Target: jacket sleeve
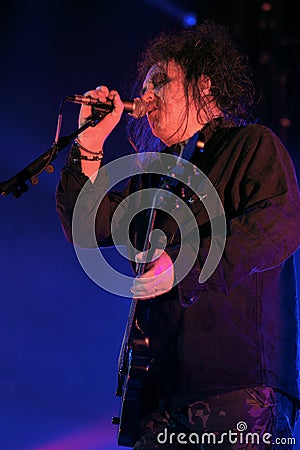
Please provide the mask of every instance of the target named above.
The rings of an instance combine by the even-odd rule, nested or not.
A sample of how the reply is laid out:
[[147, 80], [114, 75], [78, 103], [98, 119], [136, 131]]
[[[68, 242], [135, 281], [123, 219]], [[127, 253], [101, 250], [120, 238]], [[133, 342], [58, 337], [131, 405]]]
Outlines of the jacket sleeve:
[[[79, 247], [86, 248], [91, 248], [97, 246], [108, 246], [113, 245], [111, 229], [111, 220], [117, 208], [127, 196], [128, 186], [121, 192], [113, 191], [109, 191], [108, 177], [104, 166], [93, 184], [89, 179], [83, 174], [67, 166], [62, 169], [61, 173], [61, 177], [56, 190], [56, 205], [57, 211], [66, 239], [70, 242]], [[126, 206], [119, 208], [117, 218], [114, 223], [114, 231], [116, 237], [118, 233], [122, 228], [122, 221], [126, 212]]]
[[[268, 270], [280, 265], [296, 251], [300, 244], [300, 203], [299, 190], [293, 165], [289, 155], [279, 139], [272, 132], [261, 134], [254, 149], [250, 150], [247, 160], [247, 165], [243, 164], [235, 174], [234, 182], [230, 181], [223, 190], [223, 202], [226, 192], [231, 198], [230, 203], [236, 205], [235, 215], [225, 207], [227, 229], [226, 244], [220, 262], [212, 275], [201, 285], [198, 280], [201, 270], [206, 260], [211, 243], [210, 233], [203, 232], [198, 257], [190, 272], [178, 285], [181, 302], [186, 306], [195, 302], [199, 297], [199, 292], [210, 290], [228, 293], [244, 279], [254, 273]], [[169, 247], [167, 251], [174, 262], [178, 253], [178, 245]]]

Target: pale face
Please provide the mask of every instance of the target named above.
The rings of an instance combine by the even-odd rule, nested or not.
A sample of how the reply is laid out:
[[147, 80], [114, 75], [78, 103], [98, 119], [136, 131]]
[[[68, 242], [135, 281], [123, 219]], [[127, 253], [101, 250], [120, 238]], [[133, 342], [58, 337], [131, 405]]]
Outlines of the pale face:
[[197, 118], [197, 111], [193, 100], [191, 98], [188, 110], [188, 119], [186, 122], [186, 99], [184, 93], [184, 75], [182, 69], [173, 60], [167, 64], [158, 64], [151, 67], [143, 83], [142, 96], [142, 100], [149, 104], [147, 116], [152, 133], [168, 146], [185, 140], [191, 137], [195, 132], [201, 128], [200, 124]]

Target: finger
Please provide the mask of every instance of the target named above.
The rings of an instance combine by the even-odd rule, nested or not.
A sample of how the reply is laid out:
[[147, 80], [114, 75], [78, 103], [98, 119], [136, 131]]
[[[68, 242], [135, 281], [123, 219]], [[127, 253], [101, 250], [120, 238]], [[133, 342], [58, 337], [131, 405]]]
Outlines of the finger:
[[109, 99], [113, 101], [115, 96], [119, 96], [119, 93], [115, 90], [111, 90], [110, 92], [109, 90], [108, 99]]
[[132, 285], [134, 289], [148, 289], [150, 285], [153, 289], [153, 287], [158, 285], [157, 281], [157, 277], [141, 278], [139, 277], [134, 280]]
[[141, 291], [135, 291], [132, 287], [131, 291], [133, 294], [133, 298], [136, 299], [140, 299], [145, 300], [153, 298], [161, 294], [164, 291], [159, 290], [157, 286], [154, 286], [150, 291], [150, 289], [146, 291], [145, 290]]
[[157, 297], [167, 293], [171, 291], [171, 287], [160, 288], [156, 286], [154, 286], [153, 289], [146, 291], [137, 292], [132, 289], [131, 290], [134, 299], [140, 299], [145, 300]]
[[172, 275], [173, 271], [173, 267], [166, 267], [158, 271], [156, 265], [155, 267], [155, 263], [150, 263], [149, 266], [149, 270], [146, 271], [136, 279], [136, 282], [144, 282], [152, 281], [155, 283], [157, 283], [166, 278], [168, 278]]
[[116, 91], [111, 91], [108, 97], [108, 99], [112, 101], [113, 103], [114, 108], [112, 112], [114, 114], [120, 114], [122, 113], [124, 109], [124, 105], [123, 102], [122, 102], [118, 92]]
[[[84, 97], [87, 97], [99, 100], [101, 102], [105, 102], [106, 100], [106, 98], [102, 92], [94, 90], [90, 90], [84, 93]], [[81, 115], [85, 115], [83, 116], [90, 115], [92, 112], [92, 106], [90, 105], [86, 105], [82, 104], [81, 107]]]
[[104, 102], [107, 100], [109, 93], [109, 91], [107, 87], [105, 86], [98, 86], [96, 89], [87, 91], [84, 95], [86, 97], [90, 97], [99, 100], [100, 102]]
[[165, 283], [160, 284], [156, 284], [152, 283], [150, 284], [139, 284], [137, 285], [133, 284], [131, 291], [134, 295], [135, 296], [143, 296], [148, 295], [153, 296], [154, 294], [157, 295], [170, 289], [167, 286], [163, 284]]
[[162, 277], [162, 274], [157, 274], [154, 272], [154, 268], [153, 268], [148, 271], [144, 273], [137, 278], [135, 279], [134, 284], [142, 284], [146, 285], [150, 283], [153, 283], [154, 286]]
[[132, 286], [132, 288], [134, 291], [141, 292], [149, 290], [154, 290], [155, 286], [156, 288], [158, 287], [158, 283], [156, 283], [153, 279], [151, 280], [147, 280], [147, 279], [142, 282], [134, 282]]
[[107, 98], [109, 95], [109, 90], [107, 86], [99, 85], [101, 86], [96, 87], [96, 89], [97, 93], [101, 93]]

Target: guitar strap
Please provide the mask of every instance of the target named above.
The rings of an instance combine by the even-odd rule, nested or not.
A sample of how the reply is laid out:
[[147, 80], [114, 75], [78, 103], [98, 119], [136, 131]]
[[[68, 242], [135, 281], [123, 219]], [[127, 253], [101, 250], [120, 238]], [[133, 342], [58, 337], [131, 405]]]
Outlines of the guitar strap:
[[190, 161], [192, 157], [196, 147], [197, 141], [200, 141], [200, 132], [196, 132], [186, 143], [182, 143], [185, 144], [183, 148], [182, 155], [179, 156], [179, 158], [186, 159], [184, 160]]
[[[183, 175], [185, 169], [185, 165], [186, 161], [191, 161], [196, 148], [200, 145], [201, 150], [204, 146], [204, 137], [202, 132], [196, 132], [191, 138], [184, 142], [180, 143], [168, 148], [164, 153], [174, 155], [177, 159], [176, 164], [169, 170], [169, 174], [161, 176], [160, 181], [158, 187], [160, 189], [166, 189], [171, 192], [175, 193], [176, 188], [181, 181], [175, 175]], [[172, 243], [174, 237], [171, 233], [167, 233], [167, 243], [170, 244]], [[153, 204], [152, 208], [158, 208], [161, 204]], [[149, 183], [149, 187], [153, 187], [151, 185], [152, 177], [150, 174]], [[157, 242], [157, 246], [160, 247], [159, 242]], [[164, 242], [160, 243], [164, 246]], [[167, 193], [166, 196], [167, 199]]]

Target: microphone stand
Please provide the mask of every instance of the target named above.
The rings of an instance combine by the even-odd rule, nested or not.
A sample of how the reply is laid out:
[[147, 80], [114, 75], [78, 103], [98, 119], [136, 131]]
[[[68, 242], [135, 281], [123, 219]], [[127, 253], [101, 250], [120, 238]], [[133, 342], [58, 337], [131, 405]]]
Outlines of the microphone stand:
[[69, 135], [60, 137], [58, 139], [52, 146], [52, 147], [37, 158], [12, 177], [4, 182], [0, 182], [0, 194], [5, 197], [11, 193], [14, 198], [19, 198], [24, 193], [28, 191], [29, 187], [26, 182], [30, 181], [31, 185], [36, 185], [38, 182], [38, 176], [43, 172], [51, 173], [54, 172], [54, 168], [51, 162], [56, 158], [58, 153], [71, 143], [73, 139], [89, 127], [97, 125], [110, 111], [100, 109], [94, 110], [92, 114], [88, 117], [83, 125]]

